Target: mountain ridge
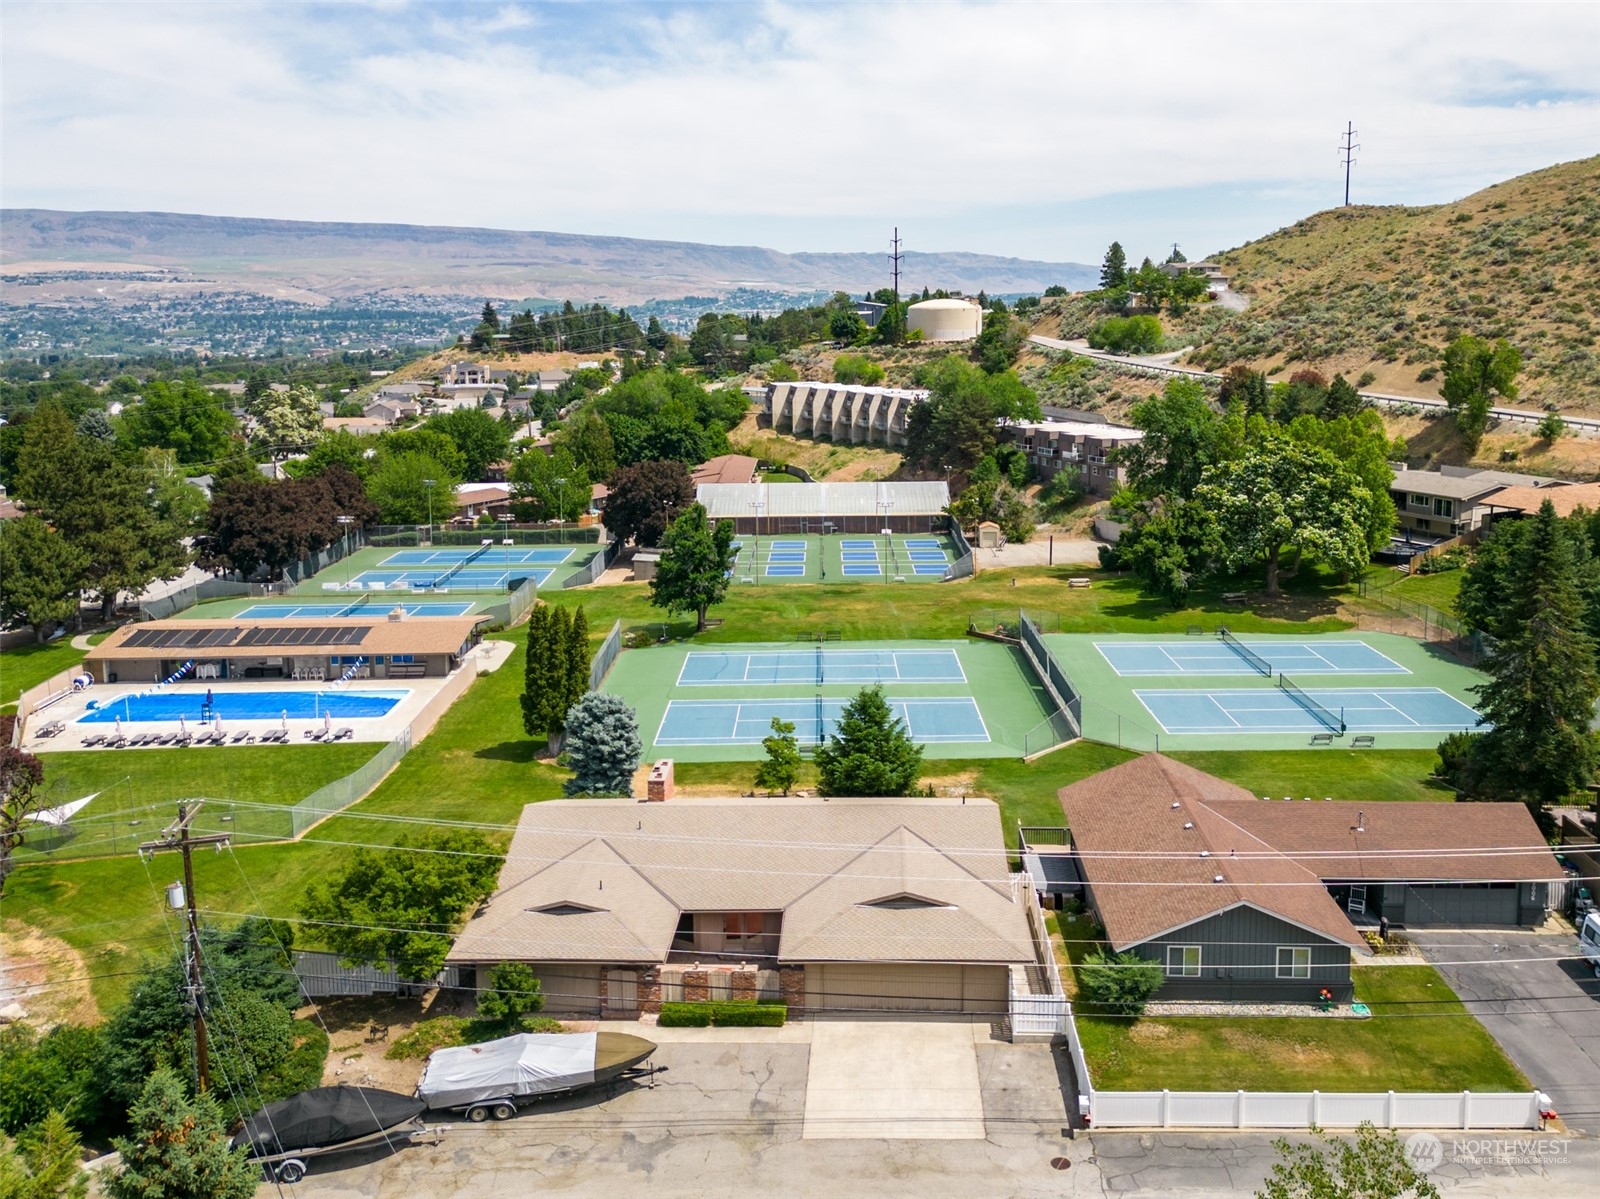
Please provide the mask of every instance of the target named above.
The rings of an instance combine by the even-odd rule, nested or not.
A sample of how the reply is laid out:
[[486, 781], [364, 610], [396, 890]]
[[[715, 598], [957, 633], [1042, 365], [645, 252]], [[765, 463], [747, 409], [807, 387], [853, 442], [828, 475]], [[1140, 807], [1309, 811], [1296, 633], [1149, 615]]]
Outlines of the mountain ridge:
[[[633, 302], [741, 287], [779, 291], [872, 290], [888, 283], [885, 254], [807, 251], [792, 254], [761, 247], [526, 230], [366, 222], [312, 222], [197, 214], [12, 208], [0, 210], [0, 263], [32, 273], [71, 268], [127, 271], [154, 268], [200, 276], [249, 292], [286, 287], [328, 299], [363, 292], [406, 290], [512, 299], [537, 298]], [[1072, 288], [1090, 283], [1098, 269], [1087, 264], [1048, 262], [959, 251], [905, 253], [901, 278], [906, 291], [927, 287], [1001, 292], [1040, 291], [1054, 283]]]

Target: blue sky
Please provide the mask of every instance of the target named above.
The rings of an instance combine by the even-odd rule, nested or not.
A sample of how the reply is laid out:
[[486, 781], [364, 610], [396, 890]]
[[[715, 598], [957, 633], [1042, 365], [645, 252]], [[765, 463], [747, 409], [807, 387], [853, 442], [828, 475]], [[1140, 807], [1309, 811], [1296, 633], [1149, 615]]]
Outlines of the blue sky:
[[1374, 204], [1448, 201], [1508, 175], [1600, 151], [1600, 4], [811, 4], [31, 3], [9, 0], [0, 14], [0, 199], [6, 206], [163, 210], [264, 217], [488, 226], [762, 245], [788, 250], [882, 250], [897, 223], [907, 247], [1094, 262], [1114, 236], [1136, 257], [1180, 243], [1191, 257], [1243, 242], [1343, 199], [1337, 142], [1348, 118], [1359, 131], [1353, 198]]

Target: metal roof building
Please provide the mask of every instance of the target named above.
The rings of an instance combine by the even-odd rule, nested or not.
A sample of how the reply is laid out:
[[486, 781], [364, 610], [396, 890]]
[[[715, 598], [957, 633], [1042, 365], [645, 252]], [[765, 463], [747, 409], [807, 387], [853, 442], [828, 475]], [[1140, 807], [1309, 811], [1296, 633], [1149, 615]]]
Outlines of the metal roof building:
[[887, 527], [898, 533], [942, 531], [949, 521], [945, 511], [950, 502], [948, 485], [941, 481], [923, 482], [862, 482], [767, 484], [702, 484], [695, 495], [712, 520], [733, 520], [739, 533], [875, 533]]

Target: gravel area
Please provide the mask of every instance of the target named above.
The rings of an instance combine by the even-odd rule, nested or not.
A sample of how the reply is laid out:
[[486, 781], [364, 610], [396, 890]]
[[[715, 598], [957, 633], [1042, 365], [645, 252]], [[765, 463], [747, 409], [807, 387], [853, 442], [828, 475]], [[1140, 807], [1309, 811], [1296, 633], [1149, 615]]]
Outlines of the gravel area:
[[1326, 1012], [1316, 1005], [1303, 1003], [1151, 1002], [1145, 1007], [1145, 1016], [1250, 1017], [1300, 1017], [1362, 1019], [1368, 1018], [1371, 1014], [1358, 1014], [1348, 1005], [1337, 1006]]

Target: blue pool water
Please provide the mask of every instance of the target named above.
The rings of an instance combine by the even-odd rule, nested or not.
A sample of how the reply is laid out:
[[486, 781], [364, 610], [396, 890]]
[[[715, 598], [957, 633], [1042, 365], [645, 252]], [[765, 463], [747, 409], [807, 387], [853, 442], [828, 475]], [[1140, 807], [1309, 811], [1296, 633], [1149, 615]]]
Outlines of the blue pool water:
[[[410, 694], [404, 689], [373, 691], [262, 691], [213, 693], [212, 712], [224, 720], [278, 720], [286, 713], [290, 720], [320, 720], [325, 714], [335, 720], [350, 718], [371, 718], [385, 715]], [[80, 723], [110, 723], [119, 718], [126, 722], [176, 722], [181, 714], [188, 722], [199, 722], [206, 692], [190, 688], [184, 690], [106, 700], [80, 718]]]

